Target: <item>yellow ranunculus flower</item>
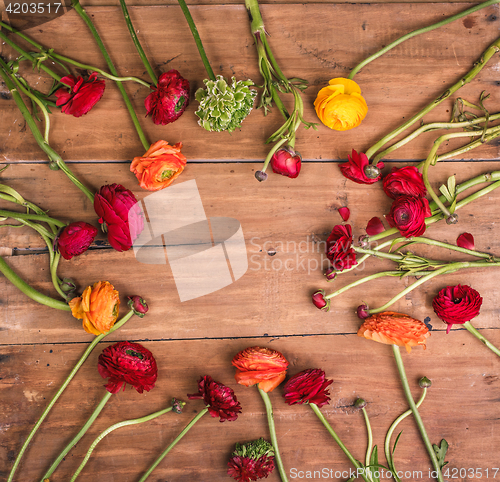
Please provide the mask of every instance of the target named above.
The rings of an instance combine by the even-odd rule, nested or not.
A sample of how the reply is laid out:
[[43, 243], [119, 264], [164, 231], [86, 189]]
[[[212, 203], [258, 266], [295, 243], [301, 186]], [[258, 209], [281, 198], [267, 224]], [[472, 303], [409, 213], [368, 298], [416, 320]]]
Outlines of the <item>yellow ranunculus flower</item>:
[[69, 303], [72, 313], [75, 318], [83, 320], [83, 327], [87, 333], [91, 333], [97, 335], [108, 332], [113, 326], [117, 319], [118, 315], [120, 301], [119, 294], [109, 282], [104, 282], [98, 281], [92, 287], [88, 286], [84, 291], [81, 297], [73, 298]]
[[361, 94], [361, 90], [357, 83], [352, 80], [345, 78], [336, 78], [329, 81], [329, 86], [325, 87], [320, 90], [314, 103], [315, 110], [321, 122], [331, 129], [342, 131], [348, 130], [358, 126], [367, 114], [368, 110], [367, 104]]

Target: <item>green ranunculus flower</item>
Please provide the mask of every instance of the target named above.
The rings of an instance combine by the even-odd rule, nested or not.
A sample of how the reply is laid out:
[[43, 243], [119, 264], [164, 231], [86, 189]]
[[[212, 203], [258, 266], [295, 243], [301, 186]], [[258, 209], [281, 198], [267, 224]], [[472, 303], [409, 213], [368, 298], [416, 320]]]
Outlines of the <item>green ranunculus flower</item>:
[[199, 119], [198, 123], [208, 131], [214, 131], [218, 132], [225, 131], [231, 132], [240, 127], [242, 122], [252, 110], [257, 91], [248, 87], [255, 84], [250, 80], [244, 81], [237, 81], [233, 76], [229, 85], [223, 76], [218, 75], [215, 81], [205, 79], [206, 90], [201, 88], [196, 91], [195, 98], [200, 104], [200, 108], [195, 112]]

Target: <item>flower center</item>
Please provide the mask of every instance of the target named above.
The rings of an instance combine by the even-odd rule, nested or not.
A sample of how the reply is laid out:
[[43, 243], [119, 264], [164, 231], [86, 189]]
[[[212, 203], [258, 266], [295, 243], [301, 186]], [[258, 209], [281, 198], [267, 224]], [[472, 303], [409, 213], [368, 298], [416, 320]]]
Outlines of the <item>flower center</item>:
[[455, 298], [454, 300], [453, 298], [453, 302], [454, 304], [458, 304], [463, 300], [459, 298]]
[[143, 355], [140, 353], [133, 350], [126, 350], [126, 354], [131, 356], [136, 357], [142, 360], [143, 359]]

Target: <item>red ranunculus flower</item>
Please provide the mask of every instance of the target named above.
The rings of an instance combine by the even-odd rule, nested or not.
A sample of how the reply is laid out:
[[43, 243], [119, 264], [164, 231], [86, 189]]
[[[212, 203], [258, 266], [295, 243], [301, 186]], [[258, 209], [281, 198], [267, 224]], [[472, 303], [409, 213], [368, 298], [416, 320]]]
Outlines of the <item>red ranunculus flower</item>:
[[156, 125], [166, 125], [173, 122], [179, 118], [189, 104], [189, 96], [190, 90], [189, 81], [183, 78], [177, 70], [173, 69], [160, 75], [156, 89], [145, 98], [145, 107], [147, 111], [146, 116], [152, 115], [153, 121]]
[[85, 222], [74, 222], [63, 228], [56, 238], [55, 243], [56, 248], [64, 259], [68, 260], [85, 252], [94, 240], [95, 236], [97, 235], [98, 231], [95, 227]]
[[425, 218], [431, 216], [428, 199], [410, 196], [399, 196], [394, 200], [389, 213], [386, 218], [391, 227], [396, 227], [405, 238], [421, 236], [426, 230]]
[[381, 174], [380, 170], [384, 167], [384, 162], [379, 162], [376, 166], [370, 165], [366, 154], [362, 153], [357, 153], [353, 148], [351, 156], [348, 156], [348, 162], [340, 165], [341, 173], [347, 178], [359, 184], [373, 184], [381, 179]]
[[261, 437], [260, 439], [242, 444], [236, 443], [236, 447], [228, 463], [228, 474], [239, 482], [244, 482], [255, 481], [263, 478], [267, 478], [269, 474], [273, 471], [275, 466], [274, 461], [274, 450], [272, 445]]
[[189, 399], [202, 399], [207, 407], [209, 412], [212, 417], [219, 417], [220, 422], [229, 421], [235, 421], [241, 411], [241, 406], [236, 397], [232, 389], [214, 380], [209, 375], [201, 377], [198, 383], [198, 394], [187, 394]]
[[98, 372], [104, 378], [109, 378], [105, 388], [111, 393], [118, 393], [122, 387], [125, 389], [127, 383], [131, 385], [136, 389], [138, 393], [143, 393], [144, 390], [149, 391], [154, 388], [157, 378], [157, 367], [155, 359], [150, 351], [138, 343], [132, 343], [124, 341], [105, 348], [99, 357], [98, 362]]
[[297, 178], [300, 172], [302, 159], [299, 153], [295, 152], [293, 148], [287, 146], [276, 151], [273, 155], [270, 162], [273, 172], [279, 174], [292, 178]]
[[327, 404], [330, 399], [327, 387], [333, 383], [333, 380], [326, 380], [324, 371], [319, 369], [307, 369], [295, 375], [287, 381], [284, 387], [284, 395], [285, 401], [290, 405], [308, 403], [313, 403], [320, 407]]
[[338, 271], [342, 271], [351, 267], [357, 264], [355, 251], [352, 248], [353, 237], [352, 236], [352, 229], [350, 225], [336, 225], [327, 239], [326, 248], [326, 254], [333, 266]]
[[81, 76], [76, 77], [72, 75], [65, 76], [60, 81], [69, 86], [69, 92], [67, 87], [63, 87], [54, 92], [57, 98], [56, 105], [62, 107], [62, 112], [75, 117], [79, 117], [88, 113], [92, 108], [102, 97], [105, 89], [105, 80], [97, 80], [97, 73], [94, 71], [86, 82]]
[[325, 298], [325, 291], [323, 290], [319, 290], [314, 293], [313, 292], [312, 298], [313, 304], [319, 309], [323, 311], [329, 311], [330, 305], [330, 303], [329, 299]]
[[132, 247], [132, 244], [142, 231], [144, 227], [144, 222], [142, 212], [133, 193], [119, 184], [103, 185], [94, 197], [94, 207], [95, 211], [100, 218], [99, 223], [105, 223], [107, 230], [109, 243], [116, 251], [126, 251]]
[[383, 187], [384, 191], [390, 198], [394, 199], [402, 195], [418, 197], [424, 197], [427, 192], [422, 175], [415, 166], [407, 166], [402, 168], [393, 167], [390, 174], [385, 177], [383, 181]]
[[283, 355], [278, 351], [262, 347], [250, 347], [241, 351], [233, 358], [232, 363], [237, 369], [235, 374], [235, 378], [238, 383], [247, 387], [255, 385], [260, 389], [267, 393], [275, 389], [286, 377], [286, 371], [289, 363]]
[[448, 286], [440, 291], [433, 301], [433, 309], [439, 318], [448, 324], [447, 333], [450, 331], [453, 324], [462, 324], [474, 318], [479, 314], [482, 302], [482, 298], [478, 292], [469, 286], [463, 285], [458, 285], [454, 286]]

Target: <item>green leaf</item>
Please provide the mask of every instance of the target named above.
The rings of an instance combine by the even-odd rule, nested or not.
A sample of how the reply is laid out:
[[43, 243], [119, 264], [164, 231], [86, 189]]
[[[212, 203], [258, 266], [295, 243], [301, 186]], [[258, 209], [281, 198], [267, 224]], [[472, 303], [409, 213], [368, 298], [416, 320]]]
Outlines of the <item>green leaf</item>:
[[442, 439], [439, 446], [435, 444], [433, 444], [433, 448], [435, 452], [438, 459], [438, 462], [441, 469], [448, 463], [445, 459], [447, 451], [449, 446], [446, 440]]
[[[376, 444], [373, 448], [373, 451], [370, 458], [370, 467], [378, 468], [379, 467], [378, 458], [378, 450]], [[380, 478], [375, 476], [375, 471], [371, 471], [372, 475], [371, 479], [375, 482], [380, 482]]]
[[453, 199], [456, 197], [456, 179], [454, 175], [449, 177], [447, 182], [448, 188], [450, 195]]
[[393, 455], [396, 449], [397, 444], [403, 432], [404, 431], [401, 431], [396, 438], [392, 451], [392, 453]]
[[452, 203], [453, 201], [453, 199], [448, 189], [445, 185], [441, 185], [439, 189], [440, 191], [443, 195], [446, 198], [447, 202]]

